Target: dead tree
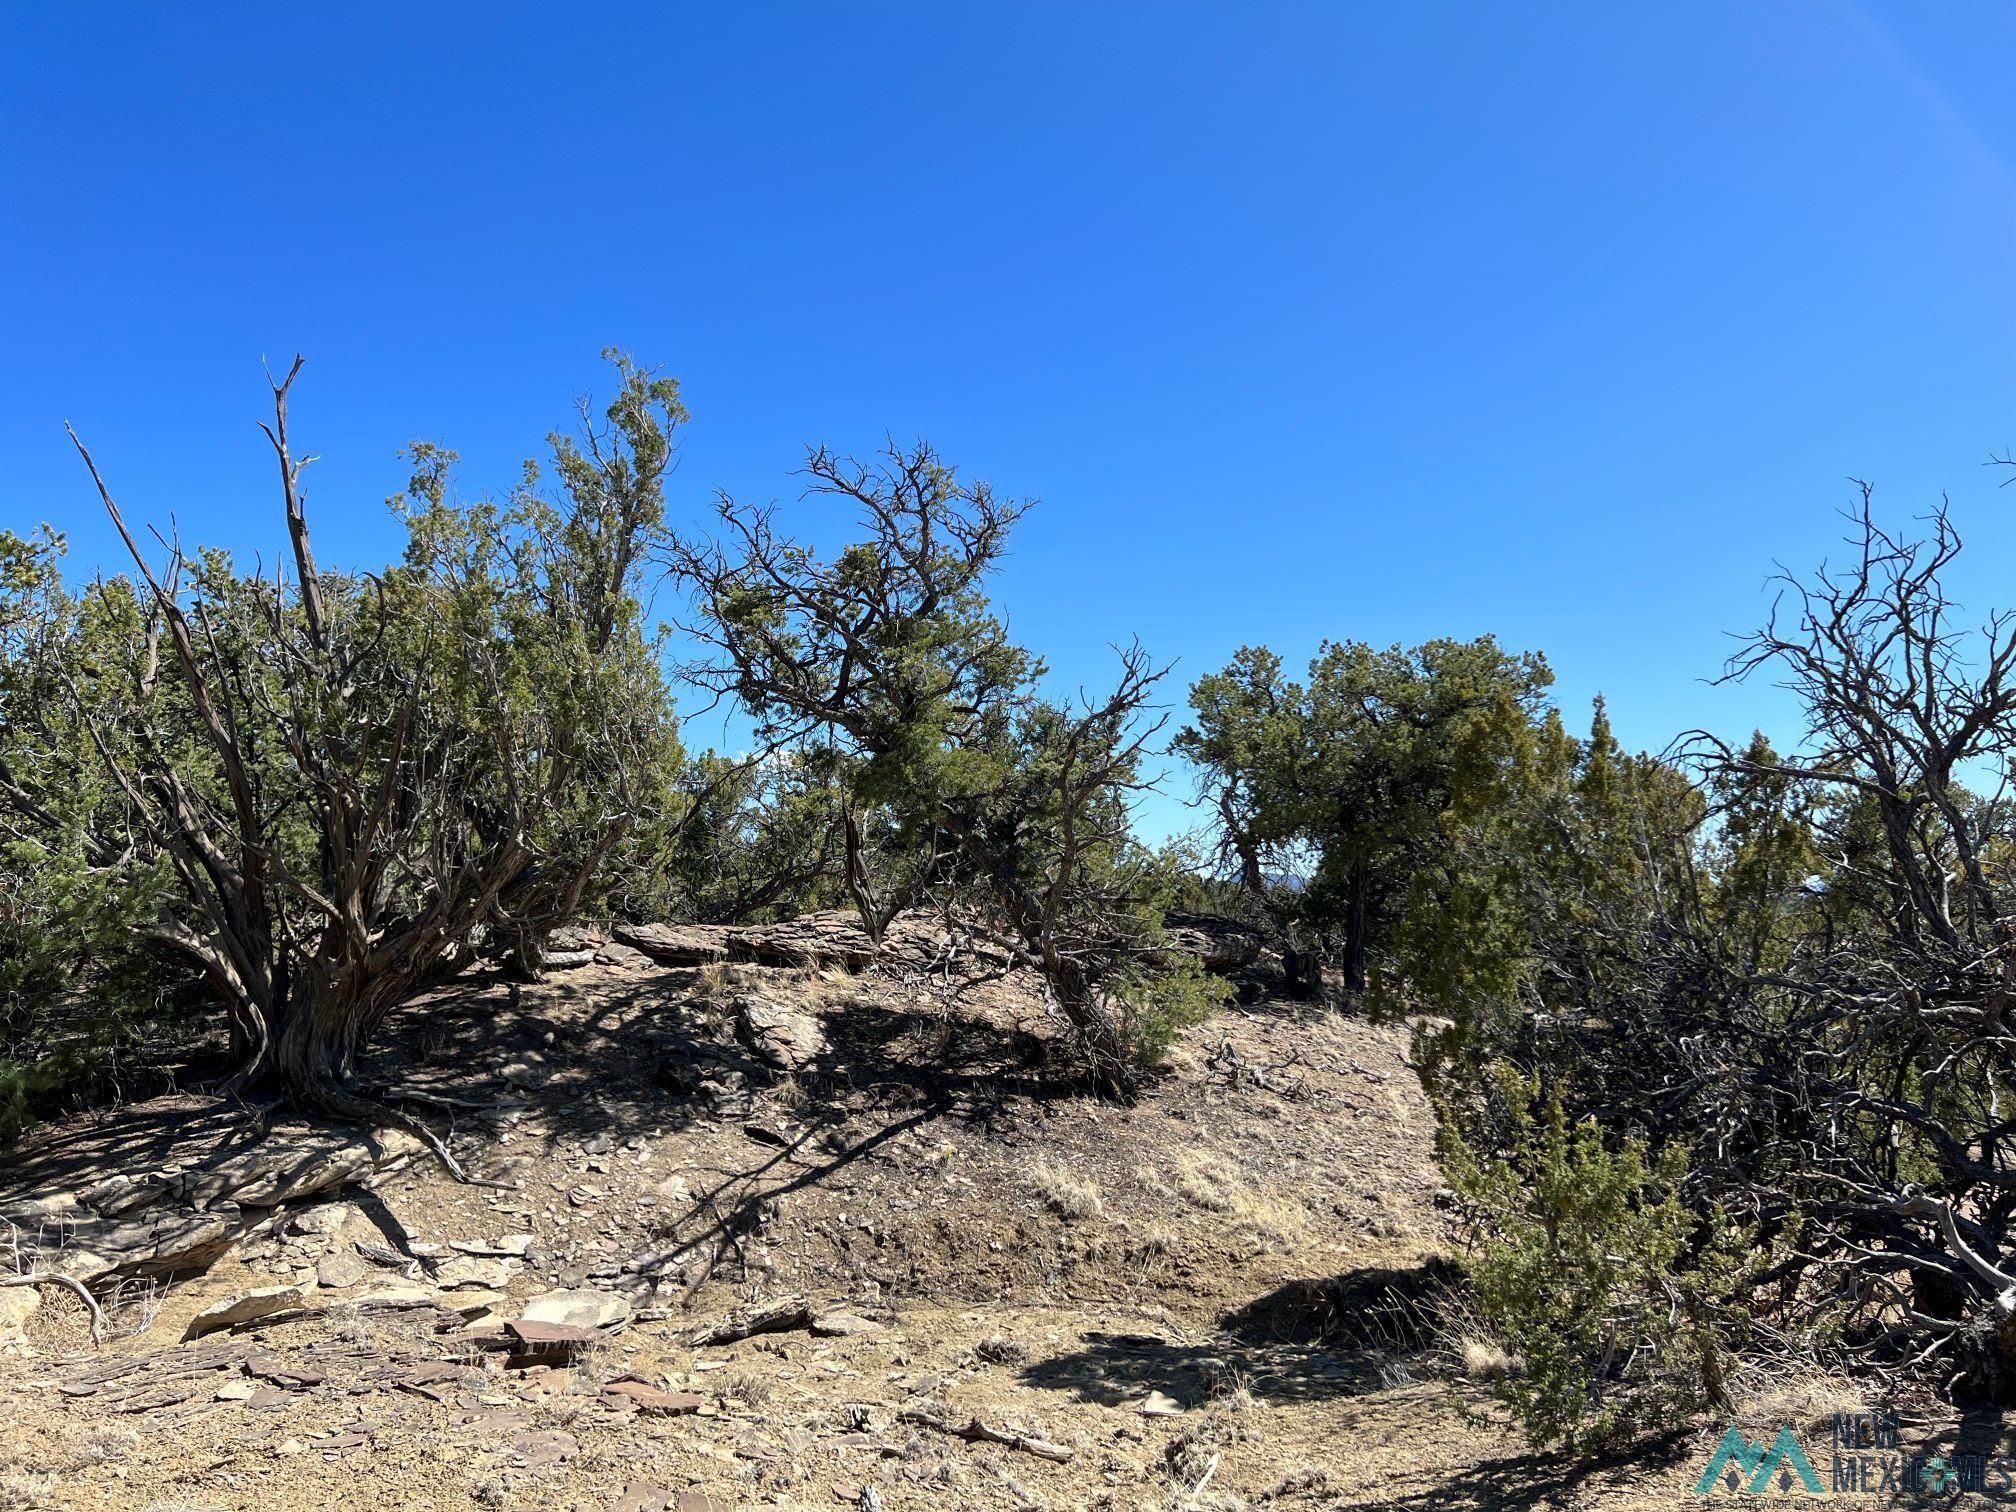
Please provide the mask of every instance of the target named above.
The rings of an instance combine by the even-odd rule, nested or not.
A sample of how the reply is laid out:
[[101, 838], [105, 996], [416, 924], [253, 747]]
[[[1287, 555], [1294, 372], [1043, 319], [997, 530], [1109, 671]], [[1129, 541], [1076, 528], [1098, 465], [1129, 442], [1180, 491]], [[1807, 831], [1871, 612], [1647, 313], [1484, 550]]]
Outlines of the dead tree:
[[1766, 760], [1699, 736], [1695, 748], [1722, 771], [1787, 777], [1835, 794], [1832, 868], [1821, 880], [1813, 927], [1788, 966], [1741, 981], [1784, 1053], [1750, 1082], [1768, 1123], [1798, 1151], [1782, 1174], [1811, 1215], [1807, 1252], [1836, 1274], [1876, 1345], [1929, 1332], [1971, 1388], [2002, 1398], [2016, 1388], [2016, 1109], [2016, 1028], [2009, 1019], [2016, 974], [2016, 829], [2010, 796], [2016, 738], [2016, 617], [1998, 612], [1971, 628], [1959, 620], [1945, 581], [1962, 543], [1943, 506], [1921, 540], [1895, 535], [1877, 523], [1864, 485], [1849, 564], [1788, 585], [1770, 621], [1733, 660], [1730, 677], [1772, 672], [1805, 703], [1808, 736], [1798, 756]]

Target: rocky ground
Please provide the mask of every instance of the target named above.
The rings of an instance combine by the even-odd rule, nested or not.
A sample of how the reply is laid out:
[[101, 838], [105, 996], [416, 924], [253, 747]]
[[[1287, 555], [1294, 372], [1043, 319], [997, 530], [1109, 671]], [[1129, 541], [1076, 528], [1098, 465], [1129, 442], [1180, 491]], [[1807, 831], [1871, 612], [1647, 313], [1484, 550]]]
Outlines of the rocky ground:
[[[878, 955], [831, 921], [765, 933], [676, 930], [572, 938], [539, 985], [471, 979], [403, 1012], [378, 1062], [414, 1070], [405, 1086], [487, 1186], [457, 1184], [409, 1138], [305, 1127], [195, 1098], [162, 1099], [49, 1129], [13, 1156], [0, 1183], [0, 1214], [15, 1225], [15, 1264], [86, 1276], [105, 1300], [105, 1341], [93, 1347], [83, 1306], [61, 1289], [0, 1288], [1, 1507], [270, 1508], [1189, 1507], [1499, 1508], [1673, 1506], [1686, 1495], [1719, 1424], [1617, 1464], [1590, 1466], [1530, 1455], [1464, 1372], [1459, 1342], [1420, 1323], [1449, 1246], [1426, 1110], [1400, 1028], [1301, 1013], [1248, 978], [1245, 1003], [1189, 1034], [1141, 1105], [1123, 1110], [1075, 1096], [1055, 1072], [1050, 1024], [1029, 979], [982, 952], [946, 959], [940, 936], [915, 930]], [[1838, 1403], [1815, 1398], [1784, 1409], [1817, 1419]]]

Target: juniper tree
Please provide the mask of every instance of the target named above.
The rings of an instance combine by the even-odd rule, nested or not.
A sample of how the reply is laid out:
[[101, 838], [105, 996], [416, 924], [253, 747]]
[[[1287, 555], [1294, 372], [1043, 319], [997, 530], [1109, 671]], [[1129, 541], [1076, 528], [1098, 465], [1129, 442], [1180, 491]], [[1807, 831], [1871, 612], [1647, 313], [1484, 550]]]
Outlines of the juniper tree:
[[641, 560], [663, 528], [662, 487], [682, 409], [675, 384], [617, 358], [617, 395], [600, 417], [583, 407], [580, 435], [552, 437], [554, 492], [532, 464], [506, 499], [462, 504], [451, 493], [452, 452], [416, 445], [413, 488], [393, 502], [409, 534], [404, 561], [379, 573], [331, 572], [314, 556], [289, 405], [300, 361], [274, 387], [271, 425], [291, 570], [241, 572], [222, 552], [187, 553], [171, 538], [155, 564], [81, 441], [77, 447], [133, 563], [133, 574], [69, 590], [59, 580], [55, 539], [0, 541], [0, 815], [14, 849], [47, 875], [82, 876], [116, 903], [156, 961], [198, 982], [229, 1023], [234, 1064], [226, 1090], [270, 1084], [316, 1112], [408, 1126], [447, 1153], [419, 1122], [372, 1099], [357, 1083], [357, 1058], [393, 1008], [486, 953], [535, 969], [544, 933], [573, 914], [614, 852], [671, 821], [678, 749], [670, 701], [633, 592]]
[[[820, 448], [808, 457], [809, 496], [851, 504], [865, 536], [828, 558], [778, 531], [775, 509], [720, 500], [721, 538], [674, 537], [667, 565], [692, 596], [689, 632], [708, 652], [685, 675], [751, 711], [765, 743], [834, 752], [844, 781], [844, 876], [872, 935], [930, 879], [957, 879], [1002, 925], [1041, 972], [1099, 1088], [1131, 1097], [1140, 1076], [1116, 990], [1144, 953], [1146, 929], [1128, 879], [1127, 797], [1144, 785], [1140, 759], [1161, 723], [1145, 712], [1161, 675], [1137, 646], [1124, 651], [1115, 688], [1070, 708], [1039, 696], [1042, 663], [1010, 640], [984, 589], [1025, 506], [961, 479], [925, 445], [860, 465]], [[860, 815], [878, 810], [905, 862], [892, 887], [871, 875]]]
[[[1274, 653], [1246, 647], [1224, 671], [1199, 679], [1190, 696], [1197, 719], [1177, 738], [1177, 746], [1196, 766], [1243, 885], [1271, 889], [1278, 916], [1311, 932], [1336, 954], [1348, 995], [1363, 996], [1410, 908], [1428, 906], [1427, 889], [1461, 879], [1455, 868], [1465, 821], [1485, 823], [1507, 806], [1539, 700], [1552, 679], [1541, 657], [1506, 654], [1489, 637], [1472, 642], [1434, 641], [1409, 651], [1348, 642], [1327, 644], [1311, 664], [1307, 682], [1289, 681]], [[1272, 886], [1284, 872], [1293, 883], [1285, 892]], [[1451, 919], [1447, 889], [1438, 904]]]

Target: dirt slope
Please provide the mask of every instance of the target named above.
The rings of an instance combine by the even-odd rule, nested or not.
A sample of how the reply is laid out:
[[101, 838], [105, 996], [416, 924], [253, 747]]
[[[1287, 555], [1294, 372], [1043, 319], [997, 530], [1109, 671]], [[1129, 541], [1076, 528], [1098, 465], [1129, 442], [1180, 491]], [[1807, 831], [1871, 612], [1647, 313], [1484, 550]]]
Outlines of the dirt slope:
[[[509, 1191], [452, 1184], [433, 1163], [409, 1163], [375, 1184], [281, 1209], [206, 1271], [120, 1297], [108, 1348], [91, 1350], [76, 1306], [52, 1291], [0, 1362], [9, 1400], [0, 1506], [156, 1508], [783, 1507], [1531, 1507], [1676, 1505], [1699, 1468], [1693, 1439], [1660, 1458], [1590, 1471], [1530, 1456], [1420, 1337], [1396, 1302], [1432, 1284], [1445, 1242], [1429, 1123], [1402, 1032], [1260, 1001], [1194, 1031], [1140, 1106], [1119, 1111], [1059, 1091], [1042, 1004], [1026, 979], [878, 968], [857, 974], [755, 965], [676, 968], [616, 946], [533, 987], [462, 983], [398, 1024], [388, 1066], [418, 1058], [423, 1089], [485, 1106], [453, 1115], [456, 1148]], [[236, 1117], [180, 1102], [48, 1133], [14, 1162], [16, 1185], [85, 1182], [122, 1150], [159, 1160], [180, 1120]], [[498, 1328], [556, 1289], [599, 1297], [617, 1324], [535, 1356]], [[783, 1075], [752, 1044], [739, 1006], [752, 998], [810, 1016], [825, 1040]], [[299, 1290], [278, 1314], [182, 1344], [190, 1320], [217, 1302], [276, 1285]], [[722, 1344], [690, 1342], [710, 1323], [798, 1297], [818, 1322]]]

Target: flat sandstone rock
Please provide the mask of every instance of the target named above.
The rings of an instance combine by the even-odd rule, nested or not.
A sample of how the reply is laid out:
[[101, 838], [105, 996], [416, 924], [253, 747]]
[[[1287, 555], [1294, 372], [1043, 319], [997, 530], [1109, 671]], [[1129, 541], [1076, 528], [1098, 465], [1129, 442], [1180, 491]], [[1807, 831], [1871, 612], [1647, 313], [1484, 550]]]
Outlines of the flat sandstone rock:
[[306, 1299], [305, 1288], [290, 1285], [256, 1289], [233, 1297], [204, 1309], [191, 1319], [183, 1334], [184, 1340], [193, 1340], [215, 1331], [302, 1305]]
[[555, 1289], [541, 1294], [527, 1303], [521, 1313], [522, 1322], [545, 1323], [590, 1329], [612, 1327], [628, 1320], [632, 1311], [630, 1303], [620, 1296], [595, 1289]]

